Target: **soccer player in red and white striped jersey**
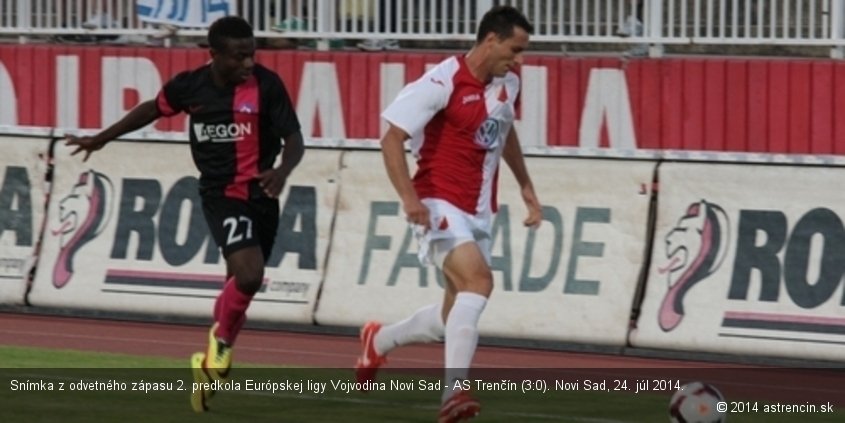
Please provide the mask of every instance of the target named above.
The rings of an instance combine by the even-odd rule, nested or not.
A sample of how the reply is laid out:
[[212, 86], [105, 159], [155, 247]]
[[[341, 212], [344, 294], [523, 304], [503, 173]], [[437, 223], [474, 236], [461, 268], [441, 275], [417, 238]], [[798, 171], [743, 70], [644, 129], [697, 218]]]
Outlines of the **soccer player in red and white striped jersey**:
[[[420, 242], [420, 258], [423, 263], [433, 262], [444, 273], [447, 284], [443, 302], [422, 308], [407, 319], [387, 326], [374, 322], [367, 323], [361, 330], [363, 352], [355, 368], [359, 382], [371, 380], [391, 349], [408, 343], [445, 340], [446, 389], [443, 394], [439, 422], [455, 422], [471, 418], [479, 412], [480, 404], [465, 391], [458, 388], [466, 378], [478, 341], [478, 320], [493, 289], [493, 279], [490, 267], [492, 222], [497, 209], [498, 162], [503, 158], [517, 179], [528, 211], [524, 224], [535, 228], [542, 220], [541, 206], [527, 171], [517, 135], [513, 126], [520, 90], [519, 68], [533, 28], [522, 13], [510, 6], [497, 6], [486, 13], [480, 22], [475, 45], [466, 55], [450, 57], [404, 88], [381, 115], [390, 125], [381, 142], [387, 173], [401, 200], [407, 219], [413, 226]], [[418, 165], [417, 173], [411, 178], [405, 157], [404, 142], [409, 140]]]

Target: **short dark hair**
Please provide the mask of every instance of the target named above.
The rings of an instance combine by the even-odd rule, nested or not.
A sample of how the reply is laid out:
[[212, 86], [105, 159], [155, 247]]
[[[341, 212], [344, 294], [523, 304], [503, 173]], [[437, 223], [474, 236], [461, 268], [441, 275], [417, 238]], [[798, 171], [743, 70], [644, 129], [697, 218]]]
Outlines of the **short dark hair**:
[[219, 51], [225, 49], [225, 39], [238, 39], [253, 38], [253, 31], [251, 26], [247, 21], [240, 17], [236, 16], [226, 16], [215, 21], [211, 26], [208, 33], [208, 43], [211, 48]]
[[511, 6], [504, 5], [500, 5], [492, 8], [484, 14], [478, 28], [476, 42], [481, 43], [490, 32], [494, 32], [499, 39], [506, 39], [512, 36], [516, 26], [520, 27], [530, 34], [534, 31], [533, 27], [525, 16], [517, 9]]

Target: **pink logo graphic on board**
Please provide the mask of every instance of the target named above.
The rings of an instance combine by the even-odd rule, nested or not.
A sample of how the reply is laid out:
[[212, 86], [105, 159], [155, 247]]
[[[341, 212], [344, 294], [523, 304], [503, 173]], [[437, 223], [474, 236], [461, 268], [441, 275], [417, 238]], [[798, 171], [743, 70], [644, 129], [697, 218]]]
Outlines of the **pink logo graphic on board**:
[[658, 321], [662, 331], [669, 332], [680, 324], [684, 316], [684, 299], [692, 287], [714, 273], [721, 265], [726, 254], [729, 238], [729, 223], [725, 211], [718, 205], [702, 200], [688, 206], [684, 214], [673, 228], [664, 236], [666, 262], [658, 267], [658, 273], [667, 277], [668, 289], [661, 304], [658, 314]]
[[74, 260], [77, 253], [84, 245], [97, 237], [108, 223], [113, 195], [113, 187], [109, 178], [102, 174], [93, 170], [89, 170], [80, 174], [76, 183], [68, 194], [59, 201], [59, 209], [56, 221], [52, 223], [50, 233], [55, 237], [59, 237], [60, 245], [59, 253], [54, 266], [53, 277], [53, 283], [56, 288], [62, 288], [69, 282], [74, 273]]

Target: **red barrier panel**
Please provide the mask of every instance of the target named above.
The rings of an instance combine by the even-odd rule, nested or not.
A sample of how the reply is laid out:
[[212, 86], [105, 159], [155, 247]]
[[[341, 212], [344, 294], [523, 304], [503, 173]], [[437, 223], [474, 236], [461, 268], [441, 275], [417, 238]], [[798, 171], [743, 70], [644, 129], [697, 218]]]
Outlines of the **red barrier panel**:
[[[622, 60], [615, 58], [579, 58], [531, 55], [522, 70], [524, 84], [517, 128], [525, 144], [600, 147], [828, 154], [845, 152], [845, 124], [837, 123], [836, 116], [845, 113], [845, 83], [845, 64], [829, 60], [736, 58], [681, 58]], [[203, 49], [165, 49], [118, 47], [1, 45], [0, 50], [0, 89], [7, 103], [0, 106], [0, 124], [98, 128], [115, 121], [137, 103], [154, 96], [164, 82], [177, 73], [206, 63], [209, 54]], [[306, 135], [336, 138], [378, 138], [384, 127], [378, 115], [404, 84], [420, 76], [428, 66], [445, 58], [447, 54], [272, 51], [259, 51], [257, 60], [281, 74], [298, 109]], [[184, 114], [155, 123], [156, 130], [183, 131], [187, 123]]]

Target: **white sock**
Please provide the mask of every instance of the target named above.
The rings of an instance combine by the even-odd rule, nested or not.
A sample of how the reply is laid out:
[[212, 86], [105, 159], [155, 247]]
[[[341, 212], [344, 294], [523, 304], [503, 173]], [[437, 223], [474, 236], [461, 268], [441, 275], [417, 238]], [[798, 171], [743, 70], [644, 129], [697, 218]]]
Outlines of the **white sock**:
[[448, 316], [445, 331], [445, 368], [446, 374], [445, 387], [442, 399], [443, 403], [456, 392], [461, 390], [461, 386], [456, 386], [456, 381], [462, 381], [467, 379], [470, 365], [476, 349], [478, 338], [478, 321], [487, 301], [486, 297], [475, 293], [467, 292], [461, 292], [456, 295], [454, 304]]
[[426, 306], [418, 310], [409, 317], [399, 322], [385, 326], [377, 333], [374, 339], [374, 345], [376, 352], [380, 355], [384, 355], [396, 347], [413, 343], [434, 342], [439, 341], [443, 338], [445, 329], [442, 319], [442, 302]]

